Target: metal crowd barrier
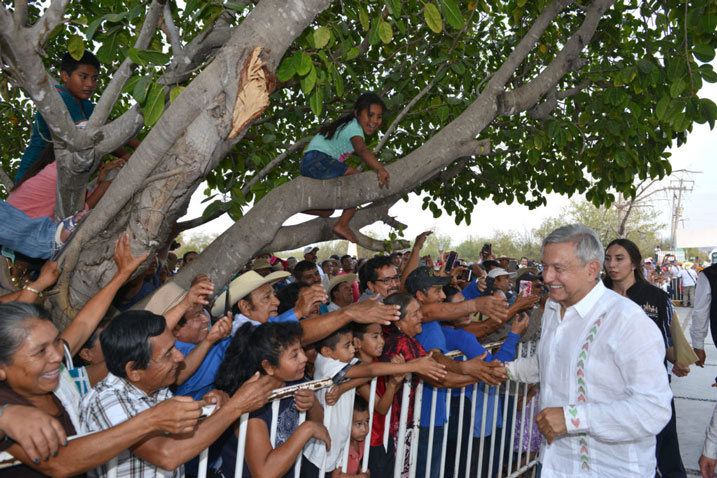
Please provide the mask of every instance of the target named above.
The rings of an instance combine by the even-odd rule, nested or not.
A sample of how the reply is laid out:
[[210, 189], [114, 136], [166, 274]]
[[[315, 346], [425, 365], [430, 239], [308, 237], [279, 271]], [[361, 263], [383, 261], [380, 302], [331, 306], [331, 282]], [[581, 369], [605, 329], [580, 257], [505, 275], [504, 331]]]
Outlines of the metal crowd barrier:
[[[528, 385], [509, 381], [501, 385], [493, 387], [483, 386], [481, 411], [477, 411], [478, 386], [472, 386], [470, 418], [466, 420], [465, 400], [466, 386], [461, 389], [453, 478], [459, 478], [461, 451], [466, 446], [465, 476], [469, 478], [487, 477], [496, 478], [513, 478], [521, 476], [530, 471], [535, 475], [538, 454], [530, 451], [533, 440], [541, 440], [534, 421], [538, 406], [535, 399], [527, 403]], [[400, 478], [406, 464], [404, 460], [408, 449], [409, 478], [416, 478], [422, 400], [424, 389], [423, 381], [419, 380], [413, 403], [413, 420], [411, 424], [407, 423], [409, 406], [401, 406], [400, 423], [396, 441], [396, 457], [393, 478]], [[446, 418], [440, 456], [432, 457], [437, 397], [437, 389], [432, 390], [430, 421], [428, 428], [428, 452], [426, 458], [426, 478], [430, 473], [432, 460], [440, 460], [440, 478], [451, 478], [445, 476], [451, 405], [451, 392], [446, 394]], [[275, 390], [270, 397], [272, 404], [272, 424], [269, 436], [273, 447], [276, 441], [279, 408], [281, 399], [291, 396], [298, 389], [319, 390], [333, 385], [330, 379], [322, 379]], [[249, 414], [240, 416], [235, 471], [235, 478], [242, 478], [248, 420]], [[364, 473], [368, 468], [377, 379], [373, 378], [370, 385], [369, 416], [369, 430], [365, 441], [361, 469]], [[402, 387], [402, 404], [409, 405], [412, 379], [411, 374], [407, 374]], [[516, 358], [535, 354], [535, 342], [518, 344]], [[206, 478], [208, 463], [208, 447], [200, 455], [198, 478]], [[391, 409], [386, 413], [383, 441], [384, 447], [388, 446]], [[351, 434], [344, 446], [341, 468], [346, 473]], [[108, 478], [117, 478], [117, 457], [108, 463]], [[487, 437], [486, 420], [489, 400], [493, 401], [490, 433]], [[473, 437], [477, 413], [481, 413], [480, 437]], [[487, 470], [483, 470], [484, 444], [489, 441]], [[299, 478], [302, 454], [297, 457], [294, 473], [295, 478]], [[469, 443], [462, 443], [463, 426], [469, 426]], [[456, 359], [466, 359], [459, 350], [445, 354]], [[502, 396], [502, 418], [498, 427], [498, 413]], [[476, 458], [477, 464], [475, 473], [471, 473], [471, 463]], [[326, 413], [324, 423], [329, 428], [330, 414]], [[523, 407], [518, 411], [518, 397], [522, 398]], [[520, 430], [516, 433], [516, 420], [520, 417]], [[300, 424], [305, 420], [305, 413], [300, 413]], [[473, 457], [473, 450], [477, 447], [478, 457]], [[497, 463], [497, 474], [493, 474], [494, 463]], [[487, 348], [496, 348], [499, 344], [490, 344]], [[526, 419], [530, 425], [526, 435]], [[355, 395], [355, 388], [347, 393]]]
[[680, 277], [674, 277], [670, 279], [670, 286], [672, 289], [672, 299], [680, 302], [681, 304], [683, 301], [683, 297], [682, 282]]

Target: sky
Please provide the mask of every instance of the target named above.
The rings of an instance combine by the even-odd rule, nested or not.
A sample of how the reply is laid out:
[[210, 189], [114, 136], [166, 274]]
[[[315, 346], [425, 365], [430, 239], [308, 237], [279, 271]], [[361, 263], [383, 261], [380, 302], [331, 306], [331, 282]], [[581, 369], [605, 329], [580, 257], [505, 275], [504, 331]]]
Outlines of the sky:
[[[390, 214], [408, 226], [404, 237], [411, 239], [425, 230], [431, 230], [442, 235], [450, 236], [455, 246], [471, 236], [490, 236], [493, 232], [513, 230], [520, 232], [529, 232], [540, 225], [544, 219], [558, 214], [572, 200], [579, 199], [578, 194], [571, 198], [551, 193], [547, 197], [547, 205], [533, 210], [521, 205], [497, 205], [489, 201], [481, 201], [474, 209], [471, 226], [464, 224], [456, 225], [454, 219], [446, 214], [435, 220], [430, 211], [421, 210], [422, 200], [416, 195], [411, 195], [408, 202], [401, 201], [390, 210]], [[695, 124], [686, 144], [672, 150], [673, 155], [670, 159], [674, 171], [681, 170], [695, 171], [691, 173], [674, 174], [663, 182], [667, 185], [681, 178], [694, 181], [692, 191], [683, 195], [683, 215], [680, 228], [689, 228], [717, 226], [717, 215], [715, 211], [717, 203], [717, 189], [714, 184], [717, 177], [717, 162], [714, 158], [717, 147], [717, 131], [711, 131], [708, 124]], [[671, 202], [663, 195], [655, 195], [660, 197], [654, 202], [658, 216], [655, 220], [665, 225], [664, 238], [669, 237]], [[193, 230], [188, 234], [220, 234], [234, 223], [228, 216], [224, 215], [218, 219]], [[186, 219], [200, 216], [206, 204], [201, 204], [205, 185], [197, 189], [192, 198]], [[717, 101], [717, 84], [706, 83], [699, 95]], [[381, 223], [364, 228], [363, 232], [372, 231], [382, 237], [387, 236], [391, 229]], [[299, 214], [289, 219], [286, 224], [294, 224], [309, 220], [309, 216]]]

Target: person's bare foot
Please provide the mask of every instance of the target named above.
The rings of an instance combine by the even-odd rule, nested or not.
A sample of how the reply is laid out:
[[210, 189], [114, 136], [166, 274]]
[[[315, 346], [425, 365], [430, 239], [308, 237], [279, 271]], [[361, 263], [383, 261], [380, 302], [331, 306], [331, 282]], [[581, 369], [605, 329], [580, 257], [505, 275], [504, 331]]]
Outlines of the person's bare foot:
[[337, 223], [331, 230], [337, 235], [353, 243], [357, 243], [357, 238], [351, 229], [346, 225], [340, 224], [342, 223]]

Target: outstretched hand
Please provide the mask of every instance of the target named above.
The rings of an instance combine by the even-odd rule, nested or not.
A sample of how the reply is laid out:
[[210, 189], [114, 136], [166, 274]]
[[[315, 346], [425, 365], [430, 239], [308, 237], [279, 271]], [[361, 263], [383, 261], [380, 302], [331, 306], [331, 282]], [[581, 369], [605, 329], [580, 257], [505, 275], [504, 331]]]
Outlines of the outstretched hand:
[[411, 363], [416, 366], [416, 373], [427, 376], [437, 381], [441, 381], [447, 374], [445, 365], [437, 362], [432, 358], [433, 352], [429, 352], [428, 355], [412, 360]]
[[400, 306], [396, 305], [386, 305], [378, 301], [379, 296], [375, 296], [363, 301], [354, 303], [342, 309], [349, 315], [352, 321], [364, 324], [377, 323], [383, 325], [390, 325], [390, 323], [399, 319], [400, 315]]
[[207, 296], [213, 294], [214, 290], [214, 285], [206, 275], [206, 279], [193, 283], [190, 288], [184, 300], [190, 307], [193, 305], [198, 304], [203, 306], [208, 304]]
[[511, 326], [511, 332], [518, 335], [522, 335], [527, 329], [530, 322], [530, 317], [527, 313], [523, 312], [523, 313], [517, 315], [513, 322]]
[[114, 260], [118, 268], [117, 273], [126, 277], [128, 277], [148, 258], [148, 252], [139, 257], [133, 256], [130, 247], [130, 236], [128, 232], [124, 232], [116, 242], [114, 252]]
[[462, 362], [465, 373], [489, 385], [499, 385], [507, 380], [507, 374], [505, 370], [505, 366], [499, 361], [485, 362], [484, 360], [487, 356], [487, 352], [468, 361]]
[[502, 321], [508, 320], [507, 305], [506, 301], [504, 298], [493, 296], [483, 296], [472, 300], [475, 306], [475, 312], [479, 312], [487, 316], [498, 318]]

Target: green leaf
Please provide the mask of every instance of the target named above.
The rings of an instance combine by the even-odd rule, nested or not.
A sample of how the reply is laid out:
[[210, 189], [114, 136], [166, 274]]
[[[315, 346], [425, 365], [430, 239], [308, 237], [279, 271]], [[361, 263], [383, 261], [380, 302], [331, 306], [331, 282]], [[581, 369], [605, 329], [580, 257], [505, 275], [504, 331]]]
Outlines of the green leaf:
[[176, 86], [170, 89], [170, 103], [173, 103], [175, 100], [182, 92], [185, 88], [184, 86]]
[[212, 217], [217, 213], [221, 211], [221, 212], [225, 212], [231, 207], [231, 202], [224, 202], [220, 200], [216, 200], [207, 207], [202, 214], [202, 217], [205, 219]]
[[389, 13], [392, 17], [397, 18], [400, 16], [401, 12], [401, 1], [399, 0], [385, 0], [386, 7], [388, 8]]
[[310, 106], [312, 111], [317, 117], [321, 115], [323, 107], [323, 90], [319, 87], [315, 92], [310, 99]]
[[378, 30], [378, 34], [383, 43], [387, 44], [391, 42], [393, 38], [393, 31], [391, 25], [387, 22], [384, 21], [379, 24]]
[[294, 63], [293, 58], [289, 57], [283, 59], [276, 73], [277, 75], [277, 79], [281, 82], [285, 82], [292, 78], [296, 72]]
[[138, 79], [132, 91], [132, 95], [139, 104], [144, 104], [151, 84], [152, 78], [149, 76], [145, 76]]
[[96, 19], [90, 23], [85, 31], [85, 38], [86, 36], [88, 42], [91, 42], [97, 29], [101, 24], [104, 19], [101, 17]]
[[309, 73], [304, 77], [300, 79], [301, 87], [302, 91], [304, 95], [308, 95], [314, 87], [316, 83], [317, 77], [317, 72], [315, 68], [312, 63]]
[[164, 65], [169, 62], [170, 56], [160, 51], [152, 50], [147, 50], [143, 51], [139, 51], [138, 55], [144, 62], [144, 64], [150, 64], [159, 66]]
[[715, 121], [717, 121], [717, 106], [711, 99], [705, 98], [700, 98], [700, 106], [704, 116], [705, 120], [710, 123], [710, 129], [713, 129]]
[[346, 53], [345, 59], [347, 60], [347, 61], [355, 58], [358, 56], [359, 52], [358, 48], [354, 47], [351, 47]]
[[527, 0], [517, 0], [516, 5], [518, 6], [516, 7], [522, 8], [527, 2]]
[[73, 58], [78, 61], [81, 60], [84, 54], [85, 48], [83, 40], [79, 35], [71, 35], [67, 43], [68, 47], [68, 51]]
[[644, 74], [649, 74], [657, 67], [651, 61], [643, 59], [642, 59], [638, 61], [637, 65], [639, 70]]
[[362, 27], [364, 31], [368, 31], [370, 27], [370, 23], [368, 13], [362, 5], [359, 9], [359, 20]]
[[463, 75], [465, 72], [465, 66], [459, 61], [451, 64], [451, 68], [455, 73], [459, 75]]
[[679, 97], [682, 92], [683, 92], [687, 85], [686, 81], [681, 78], [671, 84], [670, 87], [670, 93], [671, 97], [675, 98]]
[[124, 85], [122, 89], [124, 93], [132, 94], [137, 82], [139, 81], [140, 77], [136, 76], [131, 76]]
[[105, 15], [105, 19], [109, 22], [110, 22], [114, 23], [119, 22], [125, 18], [127, 16], [128, 12], [123, 12], [121, 13], [117, 13]]
[[332, 80], [335, 87], [336, 93], [338, 97], [343, 97], [344, 93], [344, 81], [342, 76], [340, 72], [336, 68], [333, 64], [331, 70]]
[[108, 65], [112, 64], [115, 59], [117, 51], [118, 44], [118, 40], [119, 35], [117, 33], [110, 36], [102, 45], [98, 50], [96, 55], [101, 64]]
[[426, 22], [428, 26], [432, 31], [436, 33], [440, 33], [443, 27], [442, 22], [442, 18], [440, 13], [437, 7], [432, 3], [426, 3], [424, 7], [424, 17]]
[[315, 48], [320, 49], [327, 45], [331, 37], [331, 32], [326, 26], [322, 26], [315, 30], [313, 34], [314, 38]]
[[136, 64], [138, 65], [145, 66], [146, 64], [145, 59], [140, 56], [140, 50], [139, 50], [135, 48], [130, 48], [127, 52], [127, 56]]
[[146, 103], [142, 109], [144, 114], [144, 120], [147, 127], [153, 126], [159, 119], [164, 111], [165, 101], [164, 90], [161, 84], [153, 83], [149, 91]]
[[300, 76], [304, 76], [308, 74], [312, 68], [312, 64], [311, 57], [307, 54], [303, 52], [298, 52], [294, 57], [294, 64], [297, 72]]
[[708, 44], [701, 44], [693, 46], [693, 53], [696, 58], [702, 62], [705, 63], [711, 62], [715, 56], [715, 49]]
[[454, 0], [442, 0], [442, 10], [446, 20], [448, 24], [454, 27], [455, 29], [460, 30], [465, 26], [465, 20], [461, 12], [460, 7], [456, 4]]
[[670, 98], [667, 96], [663, 96], [658, 102], [655, 109], [655, 113], [658, 120], [662, 121], [665, 117], [666, 111], [670, 101]]

